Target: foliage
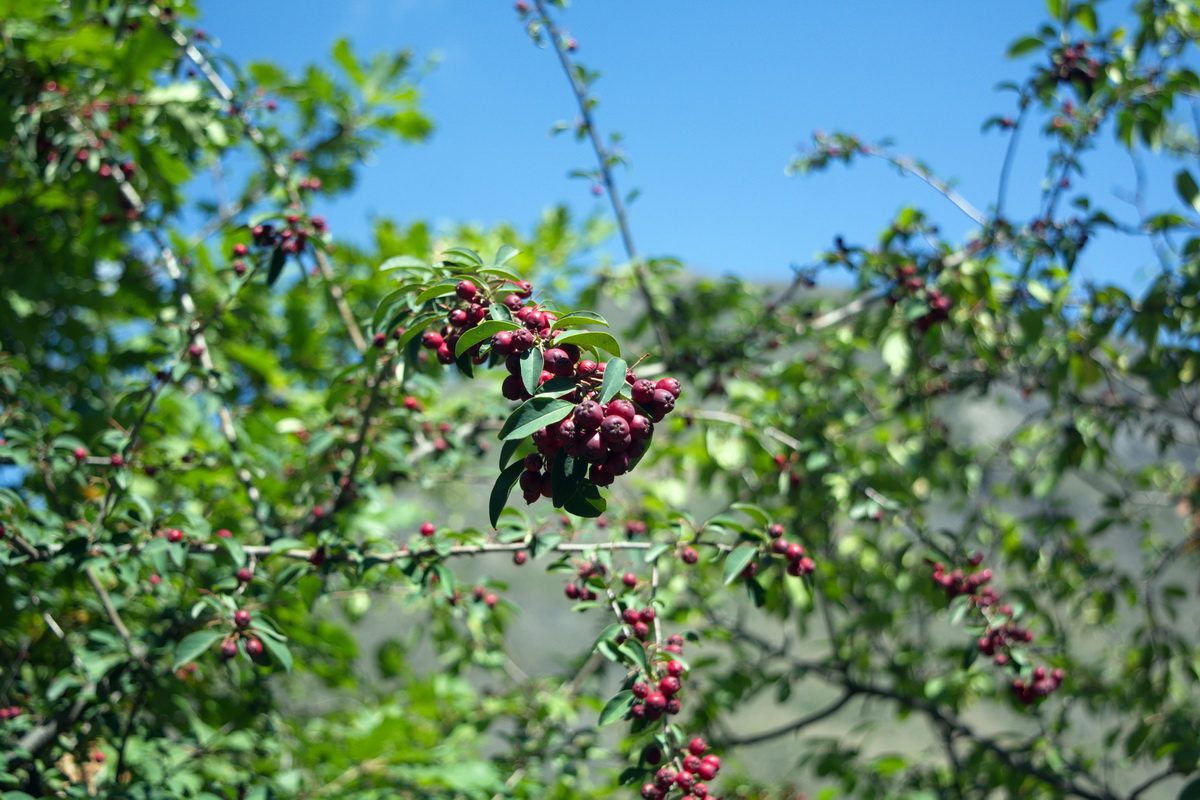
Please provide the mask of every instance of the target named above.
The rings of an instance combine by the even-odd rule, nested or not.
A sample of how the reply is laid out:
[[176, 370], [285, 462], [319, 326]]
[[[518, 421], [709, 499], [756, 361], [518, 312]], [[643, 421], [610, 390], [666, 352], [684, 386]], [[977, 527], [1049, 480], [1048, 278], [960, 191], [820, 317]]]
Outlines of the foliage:
[[[1006, 218], [1004, 178], [995, 204], [980, 210], [919, 162], [846, 133], [818, 134], [789, 168], [796, 175], [862, 159], [884, 161], [930, 184], [976, 227], [964, 244], [941, 237], [934, 212], [904, 207], [871, 245], [842, 241], [783, 288], [691, 276], [679, 262], [634, 251], [617, 138], [600, 135], [590, 72], [555, 22], [565, 4], [517, 3], [527, 33], [556, 56], [582, 113], [575, 134], [592, 145], [596, 165], [577, 171], [613, 202], [612, 222], [551, 210], [528, 232], [378, 221], [370, 245], [338, 242], [310, 199], [351, 190], [362, 160], [385, 141], [428, 135], [410, 53], [360, 59], [345, 41], [333, 45], [334, 71], [238, 65], [211, 51], [189, 3], [5, 1], [0, 18], [4, 153], [0, 156], [0, 666], [1, 796], [567, 798], [641, 796], [816, 797], [1196, 797], [1200, 747], [1194, 568], [1200, 537], [1197, 398], [1200, 244], [1193, 70], [1200, 13], [1192, 3], [1137, 0], [1126, 25], [1107, 27], [1097, 3], [1050, 0], [1048, 22], [1010, 50], [1031, 66], [1012, 90], [1013, 113], [984, 124], [1015, 147], [1034, 130], [1050, 143], [1039, 213], [1029, 221]], [[1104, 136], [1138, 160], [1171, 163], [1178, 203], [1108, 210], [1071, 186]], [[1144, 236], [1162, 268], [1144, 294], [1077, 279], [1099, 236]], [[589, 396], [606, 405], [595, 453], [564, 422], [584, 423]], [[616, 230], [627, 248], [627, 263], [599, 270], [591, 253]], [[814, 292], [817, 276], [835, 267], [853, 275], [852, 291]], [[571, 621], [535, 593], [565, 590]], [[644, 441], [609, 419], [644, 425]]]

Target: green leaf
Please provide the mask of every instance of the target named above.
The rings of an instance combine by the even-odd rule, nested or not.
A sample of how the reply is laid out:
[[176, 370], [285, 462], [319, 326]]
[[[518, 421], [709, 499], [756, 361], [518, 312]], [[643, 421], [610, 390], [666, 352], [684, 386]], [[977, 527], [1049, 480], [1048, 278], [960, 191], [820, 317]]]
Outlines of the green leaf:
[[599, 395], [599, 403], [606, 403], [615, 397], [626, 384], [626, 375], [628, 368], [627, 362], [617, 356], [607, 363]]
[[492, 489], [489, 501], [489, 518], [492, 528], [496, 526], [500, 515], [506, 505], [511, 489], [515, 485], [524, 469], [524, 462], [517, 462], [503, 469]]
[[612, 641], [621, 633], [625, 626], [620, 623], [614, 623], [607, 626], [596, 638], [591, 646], [590, 650], [594, 651], [599, 646], [601, 642]]
[[575, 496], [586, 482], [588, 464], [583, 458], [569, 456], [564, 449], [559, 449], [555, 454], [551, 470], [553, 505], [558, 509]]
[[521, 252], [513, 246], [505, 244], [498, 249], [494, 258], [494, 265], [504, 265]]
[[731, 505], [730, 508], [741, 512], [751, 517], [761, 525], [765, 527], [770, 524], [770, 517], [764, 510], [757, 506], [749, 503], [738, 502]]
[[260, 638], [266, 650], [271, 656], [273, 660], [277, 662], [284, 668], [285, 672], [290, 673], [293, 667], [293, 657], [289, 649], [285, 643], [270, 636], [261, 636]]
[[451, 248], [443, 252], [443, 256], [448, 260], [458, 263], [465, 262], [481, 268], [484, 263], [481, 257], [473, 250], [466, 248]]
[[459, 279], [447, 279], [438, 282], [428, 287], [418, 295], [415, 302], [418, 305], [424, 304], [430, 300], [447, 295], [454, 294]]
[[619, 645], [618, 649], [628, 660], [636, 665], [642, 673], [649, 674], [647, 656], [644, 647], [641, 642], [635, 639], [628, 639]]
[[1044, 47], [1044, 41], [1035, 37], [1029, 36], [1018, 40], [1011, 45], [1006, 53], [1009, 58], [1015, 58], [1038, 49]]
[[379, 267], [379, 271], [404, 270], [427, 270], [431, 269], [430, 265], [426, 262], [411, 256], [398, 256], [387, 259]]
[[613, 335], [605, 332], [581, 330], [564, 334], [555, 339], [555, 343], [558, 347], [566, 343], [571, 343], [583, 348], [602, 350], [620, 358], [621, 353], [619, 344]]
[[273, 286], [280, 276], [283, 268], [286, 262], [287, 255], [283, 251], [281, 247], [277, 247], [271, 252], [267, 278], [267, 284], [269, 287]]
[[455, 356], [460, 357], [469, 349], [476, 344], [483, 341], [504, 330], [518, 330], [521, 326], [515, 323], [496, 320], [483, 322], [461, 334], [455, 348]]
[[509, 461], [522, 444], [522, 440], [518, 439], [503, 441], [498, 468], [503, 469], [507, 466]]
[[551, 329], [554, 330], [566, 329], [583, 325], [596, 324], [602, 325], [608, 328], [609, 324], [601, 315], [588, 311], [576, 311], [566, 314], [558, 319], [552, 324]]
[[636, 699], [632, 691], [626, 690], [619, 693], [608, 701], [601, 712], [598, 723], [601, 728], [624, 717], [633, 705]]
[[518, 283], [523, 279], [520, 274], [512, 270], [498, 266], [487, 266], [479, 269], [480, 274], [489, 275], [496, 275], [504, 278], [514, 283]]
[[893, 330], [887, 333], [882, 341], [880, 346], [882, 359], [889, 368], [893, 376], [899, 376], [907, 370], [912, 354], [911, 345], [905, 332]]
[[225, 637], [224, 631], [202, 630], [190, 634], [180, 641], [176, 648], [173, 670], [178, 670], [186, 664], [193, 661], [219, 640]]
[[544, 362], [542, 351], [537, 348], [533, 348], [520, 355], [520, 373], [523, 385], [530, 394], [536, 393], [543, 368]]
[[1186, 203], [1194, 210], [1200, 213], [1200, 189], [1188, 170], [1184, 169], [1178, 172], [1175, 177], [1175, 187], [1177, 192], [1181, 198]]
[[724, 584], [728, 585], [738, 578], [743, 570], [753, 559], [759, 550], [755, 546], [744, 545], [736, 548], [726, 557], [724, 576]]
[[563, 504], [563, 510], [572, 515], [584, 518], [597, 518], [607, 510], [607, 503], [596, 486], [590, 483], [585, 483], [579, 491], [566, 500]]

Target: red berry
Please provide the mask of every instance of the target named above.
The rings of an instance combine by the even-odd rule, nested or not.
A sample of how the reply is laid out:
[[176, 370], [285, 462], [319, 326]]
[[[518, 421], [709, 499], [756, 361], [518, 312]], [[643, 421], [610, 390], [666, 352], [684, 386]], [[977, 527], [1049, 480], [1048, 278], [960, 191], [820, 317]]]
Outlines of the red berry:
[[235, 257], [245, 257], [248, 253], [248, 248], [244, 243], [239, 243], [234, 245], [232, 252]]
[[622, 581], [625, 586], [629, 588], [635, 587], [637, 583], [637, 576], [631, 572], [627, 572], [622, 577]]
[[427, 331], [422, 334], [422, 345], [428, 349], [436, 349], [443, 344], [444, 340], [443, 336], [438, 331]]
[[387, 340], [386, 334], [381, 332], [374, 334], [373, 343], [375, 347], [381, 349], [386, 346]]
[[250, 637], [246, 643], [246, 652], [252, 657], [259, 657], [264, 651], [264, 646], [261, 640], [255, 637]]
[[685, 670], [685, 668], [682, 662], [672, 660], [667, 665], [667, 670], [669, 675], [676, 677], [680, 677]]
[[640, 682], [635, 684], [631, 687], [631, 691], [634, 696], [639, 699], [644, 699], [650, 694], [650, 688], [648, 684], [643, 682]]
[[650, 692], [645, 699], [645, 704], [648, 710], [653, 711], [662, 711], [665, 707], [667, 703], [667, 699], [665, 695], [660, 692]]
[[543, 354], [544, 369], [556, 376], [563, 377], [571, 376], [575, 371], [575, 364], [569, 353], [564, 348], [553, 347], [545, 350]]
[[81, 446], [74, 449], [73, 454], [76, 460], [81, 461], [87, 458], [88, 453], [84, 447]]
[[468, 280], [463, 280], [458, 283], [455, 288], [456, 295], [461, 299], [468, 301], [473, 300], [477, 294], [477, 288], [474, 283]]
[[665, 767], [657, 771], [655, 778], [655, 783], [659, 788], [668, 789], [674, 784], [676, 777], [676, 773], [670, 769]]
[[659, 380], [656, 385], [656, 390], [664, 390], [668, 392], [675, 398], [679, 397], [681, 390], [680, 382], [676, 379], [667, 377]]
[[681, 683], [680, 678], [668, 675], [659, 681], [659, 690], [668, 697], [678, 692], [681, 688]]
[[688, 744], [688, 752], [695, 756], [701, 756], [707, 748], [707, 744], [703, 738], [697, 737], [691, 740]]
[[687, 564], [693, 564], [697, 563], [699, 557], [697, 551], [690, 547], [687, 547], [681, 552], [680, 557], [683, 562]]
[[216, 534], [219, 538], [229, 538], [232, 536], [231, 532], [227, 529], [219, 529]]
[[644, 800], [661, 800], [665, 794], [661, 790], [652, 783], [646, 783], [641, 790], [641, 794]]
[[650, 628], [645, 622], [638, 622], [633, 627], [635, 637], [644, 641], [650, 636]]
[[235, 640], [231, 639], [226, 639], [222, 642], [221, 651], [222, 658], [227, 660], [233, 658], [237, 653], [237, 645]]
[[492, 593], [487, 593], [483, 598], [483, 602], [490, 608], [494, 608], [498, 602], [498, 596]]
[[247, 567], [239, 569], [236, 576], [239, 582], [246, 583], [252, 581], [253, 573], [251, 569]]
[[184, 539], [184, 534], [182, 530], [175, 528], [167, 531], [166, 537], [169, 542], [174, 543], [178, 543]]
[[524, 551], [516, 551], [513, 555], [513, 563], [519, 566], [525, 564], [529, 555]]
[[437, 527], [431, 522], [424, 522], [420, 528], [420, 533], [422, 536], [429, 537], [435, 533]]
[[245, 628], [249, 626], [251, 622], [251, 616], [249, 612], [243, 609], [240, 609], [234, 613], [234, 622], [237, 627], [241, 628]]

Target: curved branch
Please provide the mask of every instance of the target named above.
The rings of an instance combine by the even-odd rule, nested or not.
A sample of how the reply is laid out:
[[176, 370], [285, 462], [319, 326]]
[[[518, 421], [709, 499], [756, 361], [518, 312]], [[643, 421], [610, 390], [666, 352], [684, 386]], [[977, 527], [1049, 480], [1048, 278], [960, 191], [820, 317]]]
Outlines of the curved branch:
[[825, 719], [835, 714], [854, 697], [854, 692], [846, 691], [837, 701], [830, 705], [797, 720], [774, 729], [750, 736], [742, 737], [728, 737], [722, 744], [734, 746], [749, 746], [790, 734], [796, 733], [809, 726]]

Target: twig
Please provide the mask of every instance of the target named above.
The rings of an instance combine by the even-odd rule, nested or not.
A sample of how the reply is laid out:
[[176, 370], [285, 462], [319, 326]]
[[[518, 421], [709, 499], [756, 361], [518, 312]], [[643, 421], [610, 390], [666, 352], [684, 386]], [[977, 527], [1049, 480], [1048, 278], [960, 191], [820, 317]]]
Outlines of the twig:
[[742, 737], [728, 737], [724, 744], [730, 746], [750, 746], [792, 733], [796, 733], [809, 726], [825, 719], [835, 714], [854, 697], [854, 693], [847, 691], [833, 704], [810, 714], [800, 719], [771, 730], [750, 736]]
[[650, 277], [636, 250], [624, 205], [617, 190], [615, 179], [609, 164], [609, 154], [604, 146], [591, 113], [591, 105], [587, 88], [577, 77], [567, 53], [567, 49], [560, 32], [554, 24], [545, 7], [543, 0], [535, 0], [536, 6], [564, 72], [570, 82], [579, 108], [582, 120], [594, 150], [602, 180], [606, 188], [639, 291], [645, 303], [662, 352], [662, 360], [669, 365], [673, 363], [673, 352], [665, 321], [657, 305], [650, 287]]

